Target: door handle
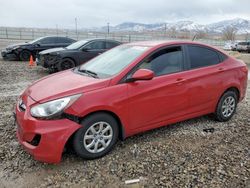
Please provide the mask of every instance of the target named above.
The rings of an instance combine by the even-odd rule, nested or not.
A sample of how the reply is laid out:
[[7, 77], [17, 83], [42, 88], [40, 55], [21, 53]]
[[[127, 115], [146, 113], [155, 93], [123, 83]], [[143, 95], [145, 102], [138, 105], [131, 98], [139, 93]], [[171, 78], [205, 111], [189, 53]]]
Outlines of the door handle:
[[225, 71], [224, 68], [222, 68], [222, 67], [217, 70], [220, 72], [224, 72]]
[[176, 82], [182, 82], [186, 80], [183, 78], [178, 78], [177, 77]]
[[178, 85], [182, 85], [184, 81], [185, 83], [186, 79], [182, 78], [177, 78], [176, 81], [177, 86]]

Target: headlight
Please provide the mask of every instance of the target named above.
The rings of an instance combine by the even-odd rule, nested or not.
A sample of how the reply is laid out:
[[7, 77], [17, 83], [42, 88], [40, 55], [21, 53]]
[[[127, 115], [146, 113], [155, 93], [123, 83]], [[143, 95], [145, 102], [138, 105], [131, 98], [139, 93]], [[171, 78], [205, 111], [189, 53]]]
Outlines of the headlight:
[[78, 94], [78, 95], [69, 96], [64, 98], [58, 99], [41, 104], [35, 106], [31, 108], [31, 114], [33, 117], [42, 118], [47, 118], [58, 115], [63, 112], [64, 109], [68, 107], [78, 99], [81, 95], [82, 94]]

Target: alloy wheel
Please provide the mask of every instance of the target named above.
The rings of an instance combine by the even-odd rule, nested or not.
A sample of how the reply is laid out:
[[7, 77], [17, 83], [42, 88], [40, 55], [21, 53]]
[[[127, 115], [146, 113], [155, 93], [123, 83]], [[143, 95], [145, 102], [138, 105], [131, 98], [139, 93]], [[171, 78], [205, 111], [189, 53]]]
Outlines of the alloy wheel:
[[224, 117], [228, 117], [232, 115], [234, 111], [236, 106], [236, 102], [234, 97], [230, 96], [228, 96], [228, 98], [227, 96], [223, 102], [222, 107], [222, 114]]
[[71, 60], [64, 60], [61, 65], [61, 70], [66, 70], [74, 67], [74, 62]]
[[89, 128], [86, 132], [83, 139], [83, 142], [85, 149], [91, 153], [98, 153], [104, 151], [110, 144], [112, 140], [113, 136], [113, 132], [112, 128], [109, 123], [105, 122], [97, 122], [89, 127]]

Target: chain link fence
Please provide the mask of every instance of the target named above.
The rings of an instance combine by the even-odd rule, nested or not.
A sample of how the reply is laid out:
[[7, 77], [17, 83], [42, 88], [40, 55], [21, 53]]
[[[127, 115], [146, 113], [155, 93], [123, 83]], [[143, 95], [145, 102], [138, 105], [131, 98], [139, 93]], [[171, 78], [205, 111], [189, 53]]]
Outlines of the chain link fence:
[[[102, 32], [94, 32], [78, 31], [62, 29], [42, 29], [20, 28], [8, 28], [0, 27], [0, 39], [6, 39], [28, 41], [41, 37], [46, 36], [64, 36], [72, 38], [78, 40], [89, 38], [107, 38], [117, 40], [123, 42], [141, 41], [158, 40], [192, 40], [192, 36], [187, 37], [177, 36], [173, 38], [172, 38], [168, 36], [163, 32], [149, 32], [145, 33], [119, 32], [108, 33]], [[220, 47], [224, 46], [225, 42], [225, 41], [221, 40], [209, 39], [196, 39], [196, 41], [197, 41], [215, 46]]]

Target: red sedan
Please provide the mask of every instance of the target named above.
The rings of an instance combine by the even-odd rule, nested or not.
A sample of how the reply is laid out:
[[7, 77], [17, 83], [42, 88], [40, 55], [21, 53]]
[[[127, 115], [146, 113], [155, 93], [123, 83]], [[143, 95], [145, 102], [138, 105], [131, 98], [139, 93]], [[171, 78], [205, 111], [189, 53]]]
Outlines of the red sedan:
[[29, 153], [33, 155], [35, 159], [45, 162], [52, 163], [60, 162], [62, 153], [66, 144], [70, 141], [77, 154], [86, 159], [92, 159], [104, 156], [111, 150], [118, 139], [122, 139], [141, 132], [199, 116], [212, 113], [218, 121], [227, 121], [234, 115], [237, 105], [244, 97], [246, 92], [248, 71], [246, 65], [242, 62], [213, 47], [193, 42], [170, 42], [154, 41], [152, 42], [139, 42], [121, 45], [93, 59], [79, 67], [42, 78], [26, 89], [20, 97], [15, 110], [17, 129], [17, 134], [19, 141]]

